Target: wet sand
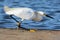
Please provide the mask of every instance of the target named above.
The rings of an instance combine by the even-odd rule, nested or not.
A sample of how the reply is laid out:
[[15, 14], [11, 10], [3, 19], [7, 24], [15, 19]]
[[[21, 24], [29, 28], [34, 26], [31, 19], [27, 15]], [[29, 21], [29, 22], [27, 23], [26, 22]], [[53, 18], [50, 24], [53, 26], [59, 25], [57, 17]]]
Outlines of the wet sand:
[[34, 32], [29, 32], [25, 30], [20, 30], [12, 29], [14, 30], [10, 29], [0, 29], [0, 40], [60, 40], [60, 31], [52, 31], [42, 30]]

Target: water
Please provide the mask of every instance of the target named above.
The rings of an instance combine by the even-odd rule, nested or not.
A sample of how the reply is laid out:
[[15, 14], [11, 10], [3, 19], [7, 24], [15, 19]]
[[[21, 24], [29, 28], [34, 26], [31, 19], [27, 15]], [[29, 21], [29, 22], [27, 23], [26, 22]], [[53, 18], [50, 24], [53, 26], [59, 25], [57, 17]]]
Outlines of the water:
[[[35, 22], [30, 20], [24, 20], [21, 25], [21, 27], [28, 29], [42, 29], [55, 30], [60, 30], [60, 0], [13, 0], [15, 1], [11, 0], [0, 0], [0, 28], [17, 28], [17, 23], [16, 23], [14, 19], [13, 21], [13, 19], [8, 16], [10, 15], [5, 14], [4, 10], [3, 6], [4, 8], [4, 5], [6, 5], [10, 7], [28, 7], [33, 9], [37, 11], [42, 11], [51, 16], [55, 18], [53, 19], [51, 19], [47, 17], [43, 17], [45, 18], [43, 20], [39, 22]], [[15, 16], [12, 16], [16, 18], [16, 20], [21, 21], [21, 19], [20, 19]]]

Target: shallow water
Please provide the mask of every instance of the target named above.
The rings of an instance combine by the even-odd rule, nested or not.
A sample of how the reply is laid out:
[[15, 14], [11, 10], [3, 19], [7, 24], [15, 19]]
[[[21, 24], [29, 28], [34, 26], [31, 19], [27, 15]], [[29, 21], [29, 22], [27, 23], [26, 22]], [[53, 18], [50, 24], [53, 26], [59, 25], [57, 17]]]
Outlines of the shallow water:
[[[60, 7], [59, 3], [60, 5], [60, 0], [13, 0], [15, 1], [9, 0], [0, 0], [0, 28], [17, 28], [17, 23], [16, 23], [14, 19], [13, 21], [13, 19], [8, 16], [10, 15], [5, 14], [4, 10], [3, 6], [4, 8], [4, 5], [8, 5], [10, 7], [28, 7], [33, 9], [37, 11], [42, 11], [51, 16], [55, 18], [53, 19], [51, 19], [47, 17], [46, 18], [45, 16], [43, 20], [39, 22], [35, 22], [30, 20], [24, 20], [21, 25], [21, 27], [29, 29], [43, 29], [56, 30], [60, 30]], [[21, 19], [20, 19], [15, 16], [12, 16], [16, 18], [16, 20], [21, 21]]]

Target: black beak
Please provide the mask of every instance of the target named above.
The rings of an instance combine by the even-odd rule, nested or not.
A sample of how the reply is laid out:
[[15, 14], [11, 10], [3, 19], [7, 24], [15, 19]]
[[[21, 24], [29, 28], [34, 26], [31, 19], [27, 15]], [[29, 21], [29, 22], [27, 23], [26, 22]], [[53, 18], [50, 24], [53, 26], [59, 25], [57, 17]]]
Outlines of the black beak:
[[45, 16], [50, 18], [53, 19], [54, 19], [54, 18], [46, 14], [44, 14]]

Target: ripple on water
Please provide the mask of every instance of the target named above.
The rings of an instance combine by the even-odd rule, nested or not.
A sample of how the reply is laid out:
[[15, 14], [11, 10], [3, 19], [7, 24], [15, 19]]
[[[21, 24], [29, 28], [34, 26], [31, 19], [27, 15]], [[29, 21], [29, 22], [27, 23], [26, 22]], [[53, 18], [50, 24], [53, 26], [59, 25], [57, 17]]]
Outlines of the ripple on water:
[[[12, 7], [30, 7], [34, 9], [34, 10], [38, 10], [43, 11], [47, 14], [55, 18], [56, 19], [51, 19], [47, 17], [43, 17], [45, 18], [40, 22], [36, 22], [29, 20], [24, 20], [21, 25], [23, 27], [29, 29], [60, 29], [60, 21], [57, 20], [60, 20], [60, 1], [56, 0], [58, 1], [54, 0], [29, 0], [31, 1], [27, 0], [23, 1], [25, 0], [13, 0], [15, 1], [10, 0], [10, 1], [8, 0], [4, 1], [6, 0], [0, 0], [0, 27], [11, 28], [16, 28], [17, 26], [16, 27], [16, 22], [11, 18], [9, 16], [4, 14], [5, 15], [1, 15], [4, 13], [3, 8], [3, 4], [4, 6], [3, 2], [5, 1], [5, 4]], [[15, 18], [19, 21], [20, 21], [22, 20], [16, 17]], [[22, 4], [22, 5], [21, 6], [21, 4]]]
[[0, 2], [3, 2], [5, 0], [0, 0]]

